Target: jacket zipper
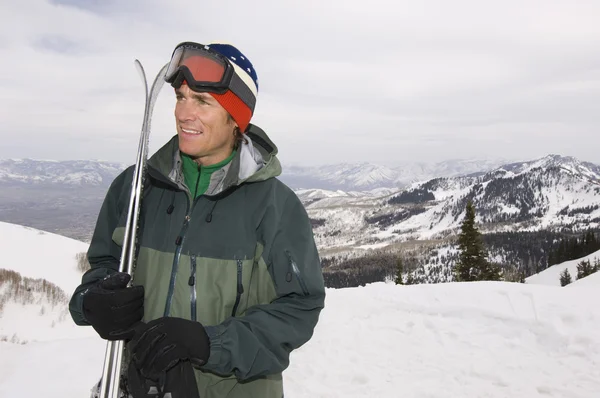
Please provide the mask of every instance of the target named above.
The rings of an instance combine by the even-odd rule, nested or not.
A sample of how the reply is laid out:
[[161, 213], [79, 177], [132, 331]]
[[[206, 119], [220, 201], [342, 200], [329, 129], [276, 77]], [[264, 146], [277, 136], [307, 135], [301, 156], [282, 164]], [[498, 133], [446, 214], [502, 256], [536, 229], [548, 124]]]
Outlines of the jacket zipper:
[[[177, 247], [174, 256], [172, 267], [172, 269], [167, 297], [164, 314], [165, 317], [169, 316], [173, 297], [176, 279], [182, 248], [194, 208], [196, 204], [195, 192], [193, 197], [190, 201], [191, 191], [189, 196], [185, 196], [188, 198], [187, 207], [188, 212], [187, 213], [180, 233], [175, 242]], [[200, 174], [197, 179], [196, 190], [197, 192], [197, 186], [200, 178]]]
[[242, 277], [243, 265], [242, 260], [238, 259], [237, 262], [237, 290], [235, 303], [232, 312], [232, 317], [235, 317], [241, 298], [241, 296], [244, 292], [243, 288]]
[[169, 316], [171, 307], [172, 300], [172, 296], [173, 296], [177, 273], [183, 244], [185, 239], [185, 235], [191, 218], [190, 216], [193, 210], [193, 204], [185, 218], [185, 220], [179, 235], [176, 239], [176, 243], [177, 247], [174, 256], [172, 267], [172, 269], [167, 297], [164, 314], [165, 317]]
[[[301, 287], [302, 291], [305, 296], [309, 295], [308, 289], [304, 280], [301, 275], [300, 271], [296, 263], [289, 252], [290, 251], [286, 251], [286, 253], [288, 257], [289, 262], [289, 266], [299, 283]], [[288, 273], [286, 277], [286, 282], [291, 282], [291, 274], [288, 270]]]
[[190, 259], [191, 269], [191, 275], [188, 282], [191, 290], [190, 295], [191, 293], [191, 320], [196, 322], [196, 256], [192, 255]]

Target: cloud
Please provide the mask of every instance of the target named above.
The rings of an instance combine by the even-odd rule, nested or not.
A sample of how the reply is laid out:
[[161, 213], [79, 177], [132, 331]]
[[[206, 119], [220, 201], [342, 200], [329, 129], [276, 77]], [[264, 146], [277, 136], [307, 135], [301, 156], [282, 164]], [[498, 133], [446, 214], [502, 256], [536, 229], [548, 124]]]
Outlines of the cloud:
[[135, 10], [136, 8], [143, 7], [143, 2], [136, 0], [121, 1], [115, 0], [49, 0], [49, 4], [60, 6], [70, 7], [92, 13], [105, 16], [115, 15]]
[[42, 51], [53, 51], [58, 53], [67, 54], [71, 54], [75, 55], [80, 54], [87, 49], [81, 44], [73, 40], [64, 37], [58, 36], [43, 36], [33, 41], [32, 46], [36, 49]]
[[[1, 157], [37, 157], [62, 159], [88, 157], [133, 162], [143, 109], [143, 90], [132, 62], [136, 57], [143, 62], [151, 78], [168, 59], [176, 43], [188, 40], [204, 42], [223, 41], [234, 43], [250, 58], [259, 73], [260, 91], [254, 121], [269, 133], [280, 148], [283, 163], [328, 163], [357, 160], [391, 164], [396, 161], [435, 161], [459, 157], [527, 158], [556, 152], [599, 162], [597, 135], [600, 119], [596, 104], [600, 103], [600, 26], [600, 2], [557, 0], [551, 2], [507, 0], [502, 2], [424, 0], [420, 2], [371, 0], [367, 7], [363, 1], [345, 0], [286, 2], [274, 0], [202, 2], [150, 0], [146, 1], [24, 0], [0, 5], [0, 59], [0, 121]], [[152, 148], [156, 149], [174, 133], [172, 88], [165, 86], [157, 104], [153, 123]]]

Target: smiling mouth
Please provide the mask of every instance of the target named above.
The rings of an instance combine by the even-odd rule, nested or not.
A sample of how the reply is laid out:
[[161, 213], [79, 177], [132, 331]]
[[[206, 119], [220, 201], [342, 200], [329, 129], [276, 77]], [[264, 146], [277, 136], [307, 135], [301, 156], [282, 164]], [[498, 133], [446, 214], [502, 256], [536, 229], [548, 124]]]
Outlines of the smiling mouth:
[[181, 131], [187, 134], [198, 135], [199, 135], [203, 133], [200, 131], [192, 130], [181, 128]]

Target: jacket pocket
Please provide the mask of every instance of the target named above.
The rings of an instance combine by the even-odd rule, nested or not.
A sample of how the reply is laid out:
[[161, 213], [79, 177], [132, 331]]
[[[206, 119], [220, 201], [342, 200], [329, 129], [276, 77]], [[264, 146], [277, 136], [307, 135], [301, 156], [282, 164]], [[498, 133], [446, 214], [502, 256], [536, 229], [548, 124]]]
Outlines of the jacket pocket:
[[295, 277], [299, 284], [304, 295], [304, 296], [308, 296], [309, 292], [306, 284], [303, 278], [300, 270], [298, 266], [290, 252], [286, 250], [286, 254], [288, 258], [288, 271], [286, 275], [286, 282], [291, 283], [293, 275]]
[[241, 297], [244, 291], [243, 286], [243, 264], [242, 260], [238, 259], [236, 260], [237, 264], [237, 276], [236, 297], [234, 306], [232, 312], [232, 317], [235, 317], [237, 311], [240, 303]]

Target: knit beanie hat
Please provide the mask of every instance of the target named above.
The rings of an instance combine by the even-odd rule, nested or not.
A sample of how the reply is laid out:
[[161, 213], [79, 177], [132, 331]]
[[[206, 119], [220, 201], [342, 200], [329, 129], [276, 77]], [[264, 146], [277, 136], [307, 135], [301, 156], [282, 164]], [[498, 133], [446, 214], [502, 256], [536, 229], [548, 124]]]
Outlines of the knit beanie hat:
[[[227, 58], [233, 66], [234, 71], [241, 80], [250, 90], [254, 96], [254, 102], [255, 104], [258, 91], [258, 78], [255, 70], [249, 59], [245, 56], [235, 47], [229, 44], [212, 43], [207, 45], [207, 47]], [[209, 92], [232, 117], [238, 125], [241, 132], [245, 132], [249, 124], [254, 112], [254, 104], [248, 104], [241, 99], [230, 90], [222, 94], [218, 94]]]

